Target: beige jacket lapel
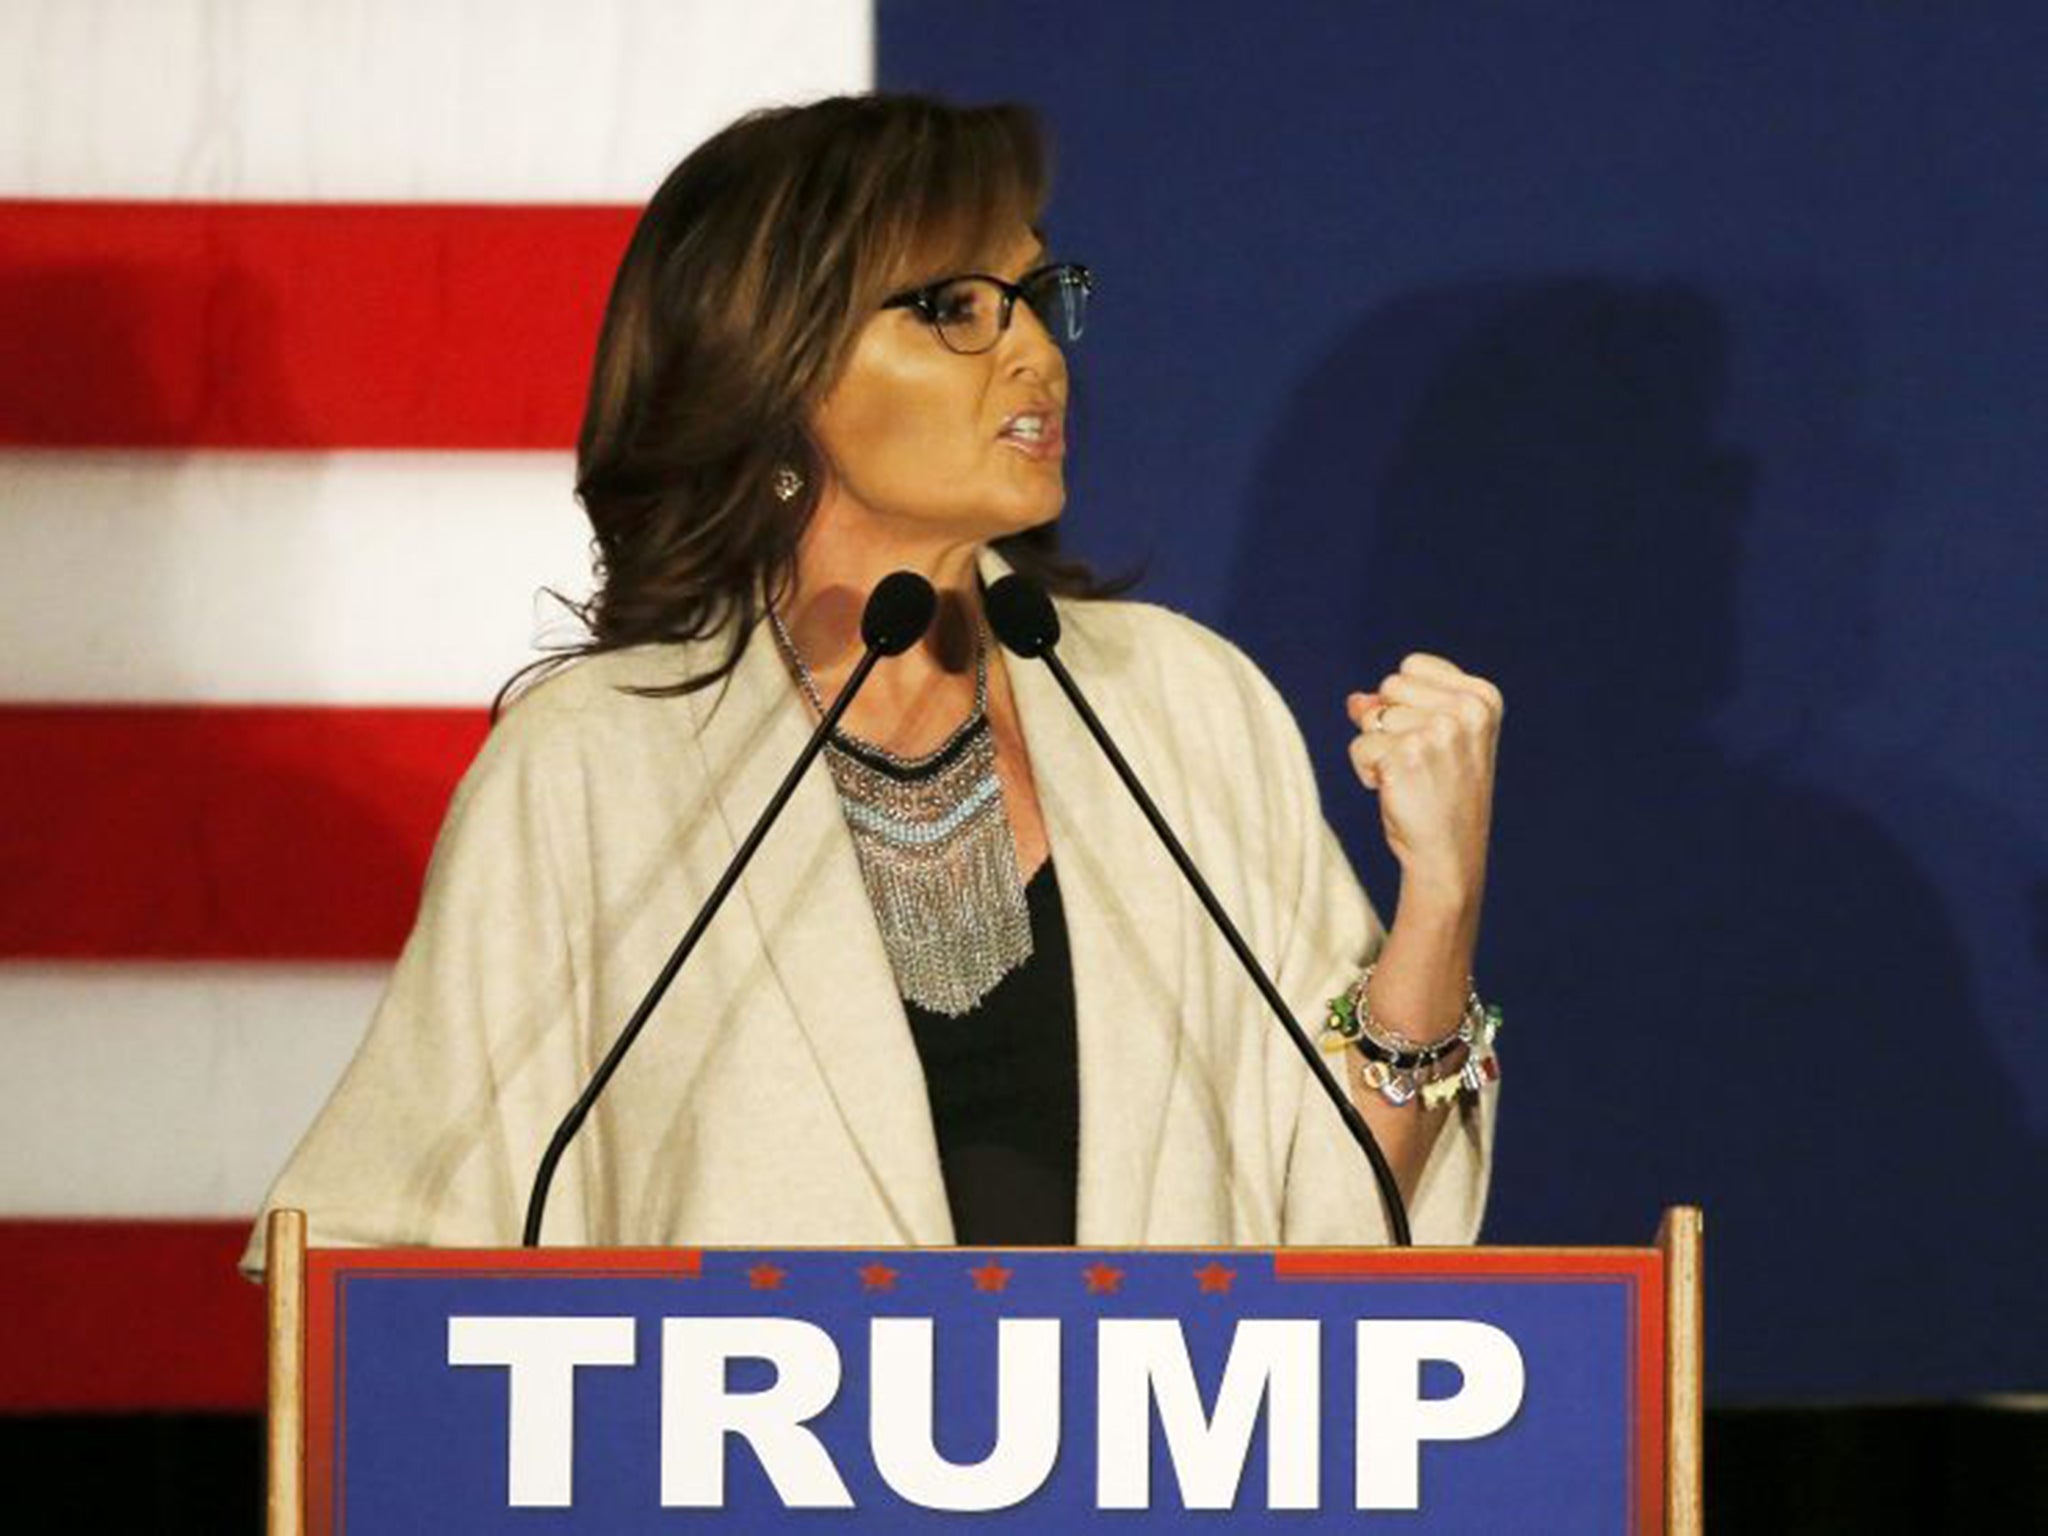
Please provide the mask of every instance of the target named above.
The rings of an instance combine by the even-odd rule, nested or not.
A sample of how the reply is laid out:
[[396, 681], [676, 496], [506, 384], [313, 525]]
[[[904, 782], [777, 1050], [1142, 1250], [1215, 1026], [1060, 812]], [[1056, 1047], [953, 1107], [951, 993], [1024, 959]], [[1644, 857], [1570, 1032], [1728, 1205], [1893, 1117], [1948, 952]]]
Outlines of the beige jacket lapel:
[[[905, 1245], [947, 1245], [954, 1237], [933, 1131], [926, 1083], [826, 765], [815, 761], [754, 857], [720, 923], [727, 926], [721, 942], [760, 944], [796, 1021], [799, 1040], [848, 1128], [864, 1165]], [[757, 630], [727, 687], [692, 694], [704, 769], [735, 849], [806, 742], [814, 722], [763, 628]], [[739, 923], [750, 920], [753, 930], [742, 937]]]
[[[1176, 871], [1046, 666], [1004, 655], [1058, 877], [1074, 968], [1081, 1098], [1077, 1235], [1083, 1245], [1113, 1245], [1142, 1240], [1149, 1225], [1169, 1098], [1182, 1044], [1173, 1000], [1182, 994], [1182, 936]], [[1064, 631], [1060, 655], [1143, 779], [1151, 777], [1129, 715], [1143, 661], [1117, 644], [1082, 604], [1061, 604]], [[991, 584], [1009, 569], [993, 551], [983, 557], [983, 579]]]

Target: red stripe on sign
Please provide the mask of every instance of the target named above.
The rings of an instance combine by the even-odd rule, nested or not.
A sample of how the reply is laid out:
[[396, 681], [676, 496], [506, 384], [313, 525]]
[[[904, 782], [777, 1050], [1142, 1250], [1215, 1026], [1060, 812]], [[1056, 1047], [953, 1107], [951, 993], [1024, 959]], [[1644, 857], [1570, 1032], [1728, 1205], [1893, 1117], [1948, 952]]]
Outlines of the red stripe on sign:
[[638, 210], [614, 207], [301, 205], [0, 201], [0, 443], [35, 446], [190, 447], [559, 448], [574, 444], [603, 306]]
[[413, 919], [422, 875], [453, 789], [488, 732], [487, 714], [465, 709], [268, 707], [16, 707], [0, 708], [0, 761], [8, 764], [7, 815], [0, 819], [0, 957], [12, 959], [387, 959], [397, 955]]
[[265, 1382], [265, 1318], [262, 1291], [239, 1276], [234, 1267], [249, 1232], [249, 1223], [187, 1223], [0, 1221], [0, 1412], [249, 1410], [263, 1406]]

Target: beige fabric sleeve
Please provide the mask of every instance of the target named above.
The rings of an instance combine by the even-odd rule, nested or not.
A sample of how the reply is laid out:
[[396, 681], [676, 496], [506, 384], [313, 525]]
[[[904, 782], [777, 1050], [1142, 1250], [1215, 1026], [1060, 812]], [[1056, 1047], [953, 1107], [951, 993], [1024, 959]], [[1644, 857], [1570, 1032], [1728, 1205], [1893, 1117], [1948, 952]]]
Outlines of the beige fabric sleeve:
[[[568, 821], [555, 803], [580, 782], [569, 746], [573, 717], [525, 703], [501, 719], [456, 790], [430, 859], [417, 918], [361, 1045], [336, 1089], [275, 1182], [264, 1206], [305, 1209], [312, 1246], [516, 1245], [527, 1185], [549, 1128], [568, 1102], [563, 1085], [573, 1083], [580, 999], [570, 939], [583, 915], [566, 910], [558, 842]], [[252, 1276], [262, 1269], [264, 1224], [260, 1217], [241, 1265]]]

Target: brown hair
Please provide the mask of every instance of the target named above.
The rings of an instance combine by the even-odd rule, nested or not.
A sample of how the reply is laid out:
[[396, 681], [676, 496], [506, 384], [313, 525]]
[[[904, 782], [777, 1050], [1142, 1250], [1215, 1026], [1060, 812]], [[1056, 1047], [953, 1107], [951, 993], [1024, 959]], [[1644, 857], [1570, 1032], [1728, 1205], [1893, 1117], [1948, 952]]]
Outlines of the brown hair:
[[[700, 145], [667, 176], [641, 216], [611, 287], [577, 448], [577, 494], [594, 528], [596, 591], [583, 603], [552, 593], [580, 619], [588, 635], [515, 672], [492, 703], [494, 720], [527, 673], [629, 645], [729, 636], [721, 663], [673, 685], [631, 691], [665, 697], [697, 690], [730, 674], [756, 624], [763, 593], [779, 597], [793, 577], [797, 543], [816, 506], [823, 462], [805, 427], [807, 412], [835, 381], [863, 324], [890, 292], [971, 264], [1020, 227], [1036, 227], [1047, 192], [1047, 155], [1030, 110], [1010, 104], [963, 108], [912, 95], [866, 95], [751, 113]], [[1017, 568], [1065, 595], [1094, 596], [1114, 589], [1060, 554], [1050, 523], [996, 542]], [[784, 463], [800, 472], [805, 487], [788, 503], [774, 497], [771, 476]]]

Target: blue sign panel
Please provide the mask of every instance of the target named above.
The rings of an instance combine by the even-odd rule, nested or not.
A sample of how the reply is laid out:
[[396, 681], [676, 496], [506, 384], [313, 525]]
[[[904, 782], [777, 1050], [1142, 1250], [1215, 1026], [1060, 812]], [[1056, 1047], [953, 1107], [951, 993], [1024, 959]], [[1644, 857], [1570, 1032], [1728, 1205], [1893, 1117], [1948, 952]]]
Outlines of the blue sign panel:
[[1428, 1532], [1631, 1532], [1655, 1527], [1643, 1440], [1661, 1421], [1640, 1335], [1647, 1260], [1636, 1254], [1559, 1275], [1504, 1261], [1495, 1271], [1372, 1262], [1370, 1272], [1261, 1252], [926, 1251], [678, 1252], [672, 1269], [601, 1272], [522, 1267], [380, 1268], [371, 1256], [332, 1268], [332, 1463], [322, 1513], [335, 1532], [1014, 1531], [1178, 1531], [1198, 1511], [1205, 1528]]

